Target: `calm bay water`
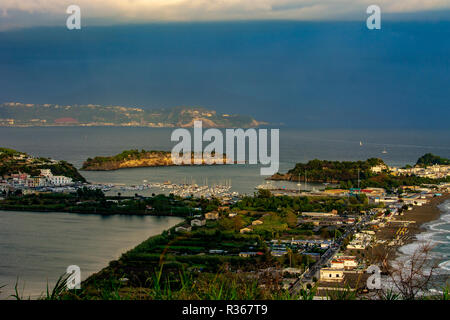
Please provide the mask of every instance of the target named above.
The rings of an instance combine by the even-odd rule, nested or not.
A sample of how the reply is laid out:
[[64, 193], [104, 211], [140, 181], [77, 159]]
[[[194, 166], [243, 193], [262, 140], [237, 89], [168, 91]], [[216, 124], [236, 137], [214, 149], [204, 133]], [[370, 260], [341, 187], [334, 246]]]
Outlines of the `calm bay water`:
[[[48, 280], [51, 285], [69, 264], [78, 264], [81, 268], [83, 278], [107, 265], [108, 262], [152, 235], [157, 234], [182, 220], [175, 218], [136, 217], [115, 216], [106, 218], [98, 216], [56, 213], [0, 212], [0, 283], [9, 285], [0, 296], [1, 299], [11, 292], [18, 276], [20, 289], [25, 282], [25, 296], [41, 294]], [[390, 165], [402, 166], [406, 164], [414, 164], [418, 157], [428, 152], [450, 158], [450, 131], [389, 130], [319, 130], [280, 129], [280, 172], [284, 172], [293, 167], [296, 162], [304, 162], [315, 158], [331, 160], [362, 160], [372, 157], [380, 157]], [[0, 146], [8, 147], [34, 155], [69, 161], [79, 168], [87, 157], [113, 155], [126, 149], [171, 150], [174, 144], [170, 139], [171, 129], [141, 128], [118, 128], [104, 127], [98, 128], [57, 127], [51, 128], [0, 128]], [[264, 177], [259, 175], [259, 167], [250, 165], [172, 167], [162, 168], [140, 168], [106, 172], [81, 172], [90, 182], [140, 184], [144, 179], [153, 182], [161, 182], [169, 180], [174, 183], [194, 182], [201, 184], [207, 180], [209, 184], [220, 183], [231, 179], [232, 190], [244, 193], [253, 193], [255, 186], [264, 183]], [[444, 270], [448, 268], [449, 246], [448, 232], [450, 225], [446, 215], [438, 228], [447, 232], [436, 234], [436, 240], [446, 242], [436, 247], [435, 252]], [[279, 184], [289, 186], [285, 181]], [[382, 154], [384, 148], [388, 153]]]
[[1, 290], [0, 299], [4, 299], [14, 292], [14, 286], [17, 281], [19, 291], [25, 299], [30, 296], [34, 298], [45, 292], [47, 281], [51, 289], [60, 275], [65, 274], [66, 268], [70, 265], [78, 265], [81, 270], [82, 280], [106, 266], [111, 260], [116, 259], [123, 253], [149, 237], [160, 233], [183, 220], [179, 217], [142, 217], [85, 215], [53, 212], [47, 213], [0, 211], [0, 285], [8, 285]]
[[[444, 157], [450, 157], [450, 131], [416, 130], [304, 130], [286, 128], [280, 130], [280, 172], [284, 172], [291, 168], [298, 162], [305, 162], [314, 158], [332, 160], [364, 160], [371, 157], [379, 157], [390, 165], [414, 164], [418, 157], [429, 151]], [[35, 155], [67, 160], [79, 168], [88, 157], [113, 155], [127, 149], [170, 150], [176, 144], [170, 141], [171, 129], [164, 128], [70, 127], [52, 128], [0, 128], [0, 146], [9, 147]], [[200, 185], [207, 177], [209, 184], [220, 183], [228, 179], [232, 180], [233, 190], [245, 193], [253, 193], [256, 185], [264, 182], [264, 177], [260, 176], [258, 165], [235, 165], [233, 166], [203, 166], [179, 167], [140, 168], [106, 172], [81, 172], [89, 181], [134, 184], [141, 184], [144, 179], [153, 182], [161, 182], [169, 180], [174, 183], [190, 182], [193, 178]], [[385, 148], [388, 154], [381, 154]]]

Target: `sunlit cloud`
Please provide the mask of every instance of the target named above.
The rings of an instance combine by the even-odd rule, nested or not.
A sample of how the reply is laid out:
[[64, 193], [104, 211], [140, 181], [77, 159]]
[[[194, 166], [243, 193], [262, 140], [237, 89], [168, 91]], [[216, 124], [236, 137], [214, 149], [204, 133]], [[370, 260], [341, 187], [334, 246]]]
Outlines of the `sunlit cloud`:
[[0, 0], [0, 25], [7, 23], [31, 25], [35, 22], [41, 24], [54, 24], [56, 20], [66, 15], [65, 10], [70, 4], [75, 4], [81, 7], [83, 18], [88, 19], [90, 25], [100, 24], [131, 23], [173, 21], [199, 21], [275, 19], [314, 20], [320, 20], [348, 18], [361, 18], [365, 13], [365, 9], [372, 4], [376, 4], [381, 7], [383, 13], [405, 13], [435, 10], [450, 10], [450, 0], [300, 0], [69, 0]]

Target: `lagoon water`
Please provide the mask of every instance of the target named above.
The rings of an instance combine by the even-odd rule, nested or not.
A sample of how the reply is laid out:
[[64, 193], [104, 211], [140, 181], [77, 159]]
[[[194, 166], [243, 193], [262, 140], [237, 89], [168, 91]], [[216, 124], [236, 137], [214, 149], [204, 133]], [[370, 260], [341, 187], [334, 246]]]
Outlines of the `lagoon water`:
[[46, 213], [0, 211], [0, 285], [7, 285], [1, 290], [0, 299], [4, 299], [14, 292], [14, 287], [17, 283], [18, 291], [23, 298], [35, 298], [44, 293], [48, 284], [51, 289], [60, 275], [65, 273], [67, 267], [71, 265], [78, 265], [81, 270], [82, 280], [106, 266], [111, 260], [116, 259], [123, 253], [149, 237], [160, 233], [183, 220], [177, 217], [100, 216], [50, 212]]
[[[76, 264], [81, 267], [83, 278], [99, 270], [122, 253], [152, 235], [157, 234], [181, 220], [177, 218], [133, 217], [116, 216], [105, 218], [100, 216], [56, 213], [4, 212], [0, 213], [0, 285], [7, 284], [0, 294], [0, 300], [11, 294], [18, 276], [20, 289], [25, 282], [24, 296], [36, 296], [46, 289], [47, 279], [51, 286], [68, 265]], [[401, 166], [414, 163], [422, 154], [430, 152], [450, 159], [450, 131], [416, 130], [308, 130], [280, 128], [280, 173], [293, 167], [296, 162], [304, 162], [315, 158], [331, 160], [362, 160], [372, 157], [380, 157], [389, 165]], [[85, 159], [96, 156], [114, 155], [126, 149], [169, 150], [176, 144], [170, 141], [171, 129], [146, 128], [82, 127], [49, 127], [45, 128], [0, 128], [0, 146], [11, 148], [34, 155], [69, 161], [79, 168]], [[163, 168], [140, 168], [106, 172], [80, 172], [91, 182], [135, 184], [141, 184], [144, 179], [150, 182], [163, 182], [169, 180], [174, 183], [194, 182], [201, 184], [207, 180], [210, 185], [231, 179], [233, 191], [252, 194], [256, 185], [264, 183], [265, 177], [259, 175], [259, 166], [247, 165], [225, 166], [167, 167]], [[447, 215], [442, 215], [441, 220], [428, 227], [435, 240], [443, 242], [433, 250], [441, 265], [441, 270], [448, 272], [450, 251], [448, 233], [450, 227]], [[279, 182], [280, 186], [289, 187], [288, 183]], [[384, 148], [388, 153], [382, 154]]]

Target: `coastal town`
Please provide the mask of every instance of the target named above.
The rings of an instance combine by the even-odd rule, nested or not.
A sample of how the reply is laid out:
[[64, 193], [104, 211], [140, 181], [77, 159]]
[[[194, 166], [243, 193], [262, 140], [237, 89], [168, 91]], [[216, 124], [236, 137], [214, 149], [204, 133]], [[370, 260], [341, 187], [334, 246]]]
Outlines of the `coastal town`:
[[61, 192], [66, 191], [74, 191], [74, 186], [79, 186], [86, 181], [71, 164], [64, 161], [32, 156], [28, 154], [5, 148], [0, 148], [0, 194], [3, 195], [19, 193], [23, 194], [47, 191]]
[[236, 126], [247, 128], [255, 127], [266, 123], [245, 115], [223, 113], [199, 107], [179, 107], [150, 110], [139, 107], [109, 106], [89, 104], [83, 105], [36, 104], [16, 102], [0, 103], [0, 126], [5, 127], [65, 127], [69, 126], [96, 127], [100, 126], [105, 127], [117, 126], [126, 127], [150, 127], [154, 128], [175, 127], [187, 127], [192, 124], [193, 119], [202, 119], [206, 126], [224, 128]]
[[4, 175], [0, 183], [0, 190], [3, 191], [9, 189], [13, 190], [16, 189], [20, 189], [26, 192], [28, 190], [38, 188], [49, 187], [68, 186], [73, 184], [72, 178], [64, 176], [54, 175], [53, 174], [50, 169], [41, 169], [40, 174], [36, 176], [32, 176], [26, 173], [14, 173], [10, 175]]
[[[151, 238], [122, 256], [119, 261], [120, 270], [110, 266], [87, 280], [85, 286], [106, 276], [116, 278], [124, 287], [134, 288], [143, 281], [138, 265], [145, 264], [147, 269], [160, 265], [170, 282], [181, 268], [198, 277], [213, 275], [224, 270], [249, 281], [256, 281], [258, 290], [278, 291], [283, 290], [296, 298], [308, 292], [316, 299], [331, 299], [337, 295], [364, 296], [373, 292], [367, 287], [368, 268], [375, 264], [384, 267], [376, 259], [377, 252], [391, 252], [413, 240], [422, 223], [433, 220], [437, 215], [420, 213], [422, 209], [433, 208], [450, 196], [450, 165], [436, 164], [399, 169], [375, 162], [365, 174], [365, 180], [360, 179], [365, 162], [357, 173], [356, 186], [346, 188], [332, 183], [319, 190], [299, 189], [295, 190], [271, 188], [271, 181], [257, 187], [254, 196], [244, 195], [232, 191], [231, 181], [226, 181], [224, 185], [202, 186], [193, 183], [147, 182], [139, 186], [131, 186], [108, 184], [92, 184], [59, 174], [44, 166], [61, 164], [56, 160], [37, 158], [3, 148], [4, 164], [19, 171], [3, 173], [0, 183], [0, 209], [7, 210], [47, 211], [52, 210], [83, 213], [149, 215], [174, 215], [184, 217], [184, 221], [160, 235]], [[387, 175], [392, 179], [408, 177], [425, 179], [419, 184], [381, 187], [359, 186], [381, 175]], [[155, 190], [152, 196], [139, 195], [144, 191]], [[121, 191], [133, 191], [135, 196], [121, 195]], [[111, 195], [112, 190], [118, 195]]]
[[[138, 314], [175, 319], [278, 319], [304, 316], [309, 311], [316, 317], [367, 317], [369, 313], [403, 317], [432, 305], [443, 308], [439, 316], [447, 314], [450, 297], [450, 45], [450, 0], [406, 0], [373, 2], [361, 0], [78, 0], [0, 0], [0, 300], [3, 311], [11, 304], [11, 314], [68, 314], [81, 318], [111, 312], [116, 319]], [[95, 308], [94, 312], [82, 310], [84, 305]]]
[[[272, 276], [281, 279], [282, 287], [293, 293], [299, 293], [307, 286], [315, 288], [316, 292], [315, 299], [328, 299], [337, 292], [342, 292], [358, 294], [368, 294], [366, 281], [369, 276], [366, 269], [375, 262], [369, 254], [374, 248], [381, 247], [388, 249], [393, 249], [401, 246], [412, 240], [417, 224], [424, 221], [415, 221], [413, 212], [419, 207], [424, 207], [435, 201], [442, 201], [449, 198], [450, 183], [428, 188], [423, 187], [408, 188], [400, 195], [388, 195], [381, 190], [352, 190], [352, 195], [367, 195], [368, 203], [374, 205], [372, 209], [353, 214], [338, 214], [337, 209], [330, 212], [299, 212], [295, 227], [309, 224], [313, 232], [325, 229], [338, 231], [339, 236], [325, 237], [314, 237], [314, 239], [297, 238], [294, 236], [282, 235], [266, 241], [266, 247], [272, 257], [282, 260], [289, 259], [277, 267], [272, 267], [259, 270], [260, 273], [270, 272]], [[207, 222], [239, 216], [240, 213], [225, 207], [225, 211], [209, 212], [204, 215], [197, 215], [187, 224], [175, 228], [175, 232], [184, 234], [189, 233], [198, 228], [207, 226]], [[270, 216], [266, 214], [239, 229], [240, 234], [249, 234], [256, 233], [267, 223], [271, 223]], [[255, 250], [257, 246], [248, 248], [253, 251], [234, 252], [240, 257], [247, 258], [262, 256], [265, 254], [263, 249]], [[210, 249], [203, 254], [214, 254], [229, 255], [233, 253], [220, 249]], [[291, 262], [297, 256], [307, 257], [307, 263], [299, 265]], [[341, 197], [348, 197], [347, 193]]]

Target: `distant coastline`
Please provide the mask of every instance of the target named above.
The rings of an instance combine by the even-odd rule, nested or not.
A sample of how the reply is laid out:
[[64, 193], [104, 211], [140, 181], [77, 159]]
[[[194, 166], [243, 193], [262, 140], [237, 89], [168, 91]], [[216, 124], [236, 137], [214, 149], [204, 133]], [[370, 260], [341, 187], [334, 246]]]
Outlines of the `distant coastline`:
[[266, 122], [257, 120], [247, 115], [221, 113], [201, 107], [192, 107], [182, 106], [170, 108], [154, 109], [146, 109], [135, 107], [88, 105], [30, 104], [15, 102], [0, 103], [0, 127], [63, 127], [67, 126], [74, 127], [91, 127], [95, 126], [110, 127], [116, 126], [121, 127], [143, 127], [162, 128], [185, 127], [193, 127], [194, 121], [202, 121], [204, 127], [225, 128], [250, 128], [269, 124]]

